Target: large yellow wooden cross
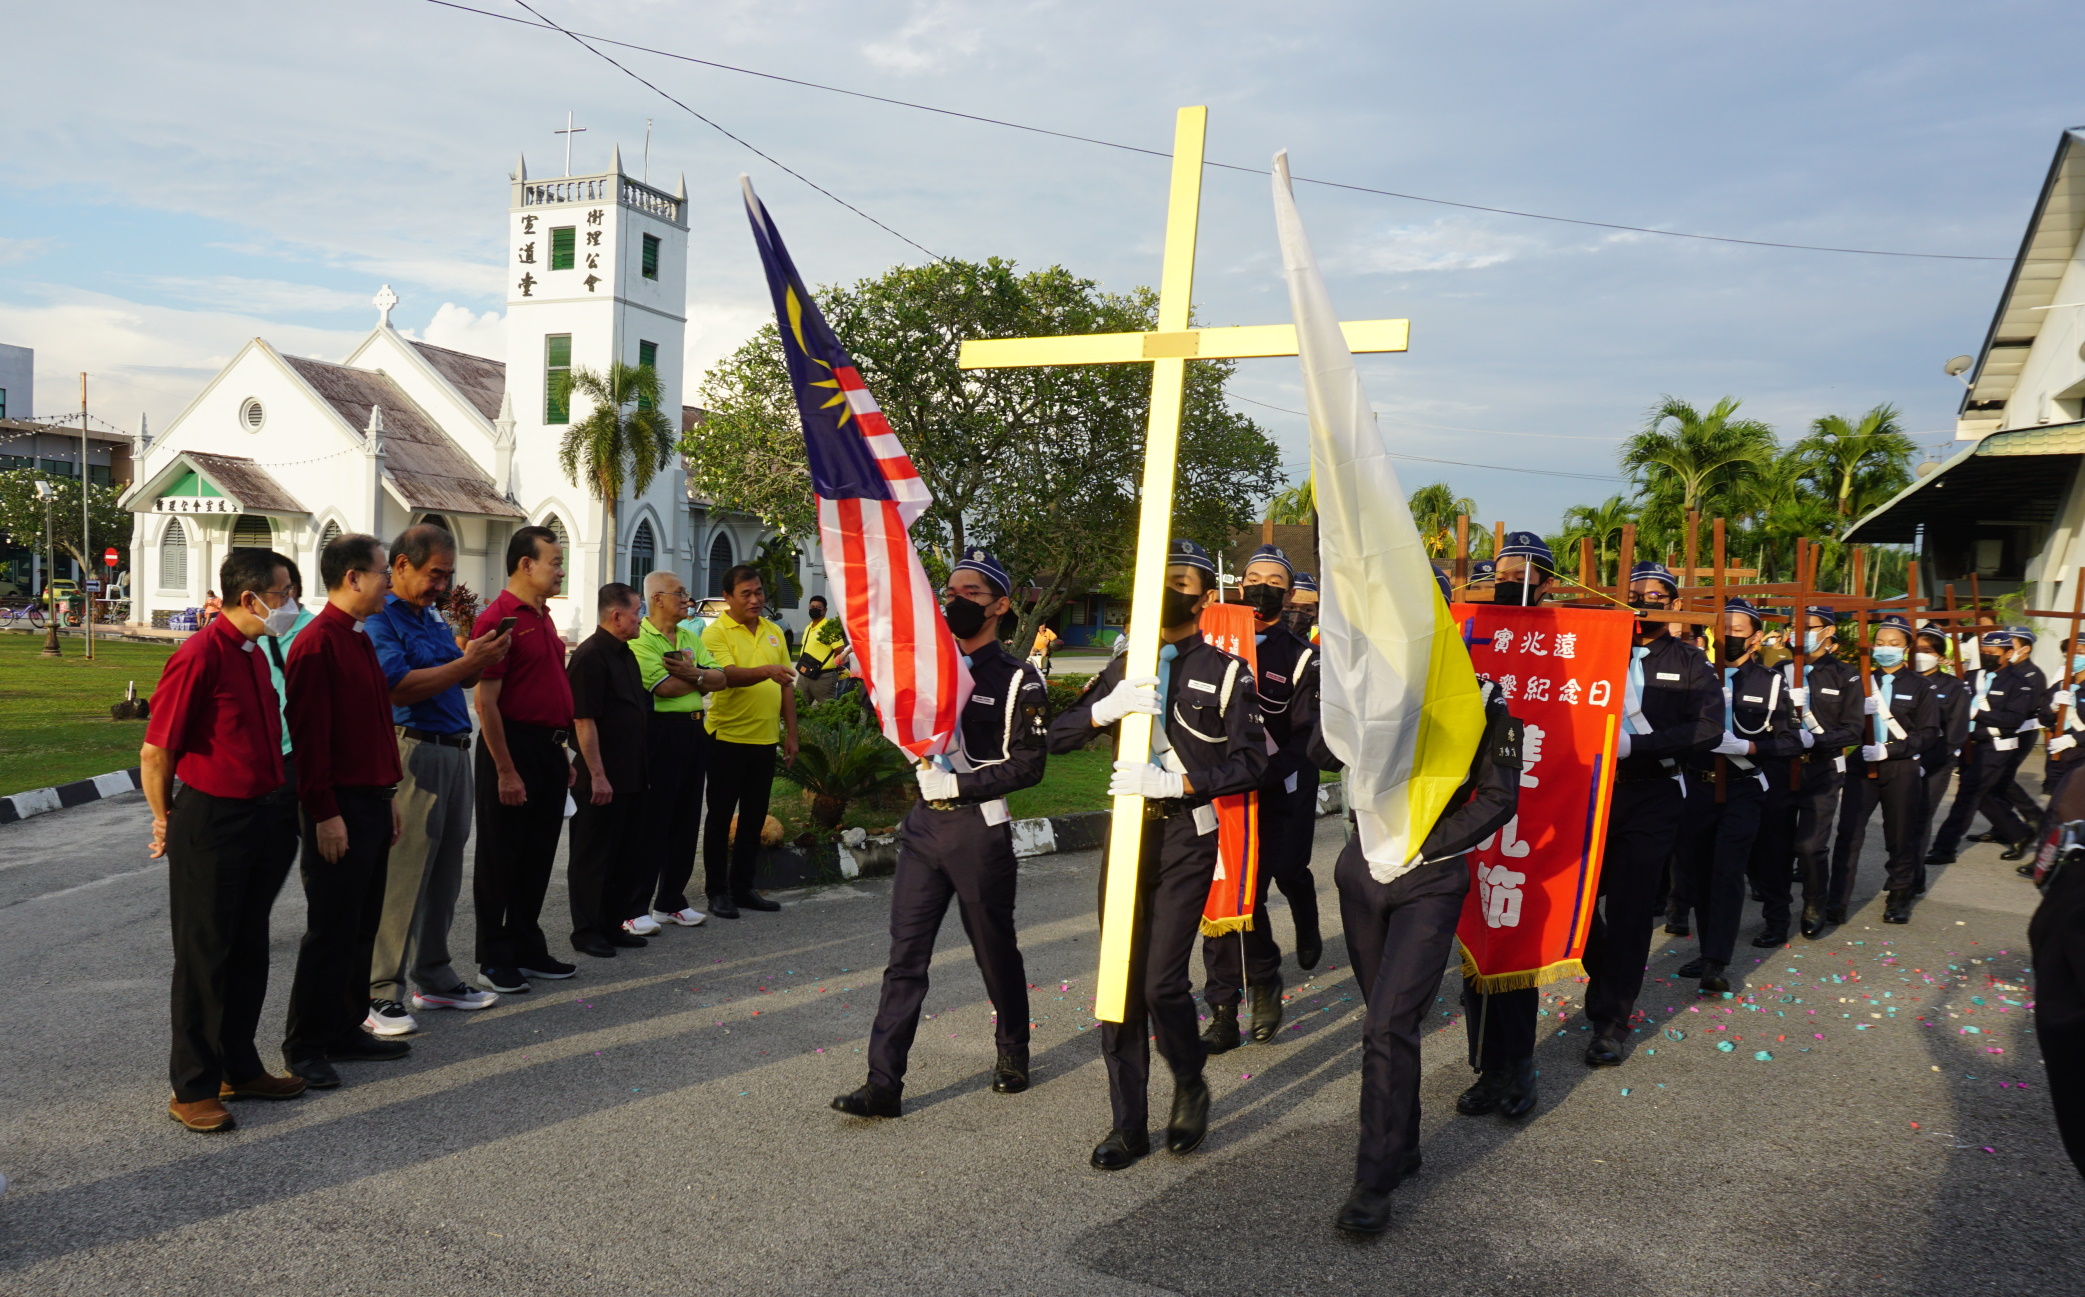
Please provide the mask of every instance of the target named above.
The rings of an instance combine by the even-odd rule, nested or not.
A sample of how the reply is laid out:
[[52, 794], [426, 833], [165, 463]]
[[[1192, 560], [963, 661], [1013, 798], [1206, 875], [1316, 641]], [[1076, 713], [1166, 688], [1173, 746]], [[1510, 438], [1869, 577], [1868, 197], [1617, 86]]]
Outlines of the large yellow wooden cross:
[[[958, 363], [965, 369], [1150, 362], [1153, 371], [1125, 668], [1127, 678], [1157, 675], [1160, 646], [1159, 616], [1170, 531], [1187, 360], [1293, 356], [1299, 351], [1294, 325], [1191, 329], [1191, 301], [1207, 111], [1199, 105], [1178, 110], [1156, 331], [1150, 332], [964, 341]], [[1124, 1020], [1143, 822], [1143, 798], [1115, 797], [1108, 850], [1096, 1017], [1118, 1023]], [[1395, 352], [1407, 349], [1408, 320], [1377, 320], [1341, 325], [1352, 352]], [[1133, 712], [1121, 721], [1118, 759], [1149, 760], [1152, 717]]]

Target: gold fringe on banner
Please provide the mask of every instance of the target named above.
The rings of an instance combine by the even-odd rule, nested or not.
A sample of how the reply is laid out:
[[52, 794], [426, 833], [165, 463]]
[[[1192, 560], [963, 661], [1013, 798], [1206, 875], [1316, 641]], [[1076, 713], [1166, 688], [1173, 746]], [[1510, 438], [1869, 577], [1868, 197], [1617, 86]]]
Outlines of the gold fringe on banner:
[[1218, 937], [1230, 932], [1242, 930], [1247, 931], [1253, 930], [1253, 916], [1249, 913], [1244, 915], [1213, 919], [1204, 916], [1199, 921], [1201, 933], [1206, 937]]
[[1469, 951], [1458, 943], [1463, 975], [1466, 984], [1477, 992], [1487, 994], [1539, 987], [1568, 977], [1586, 976], [1582, 961], [1576, 958], [1559, 961], [1537, 969], [1486, 975], [1479, 974]]

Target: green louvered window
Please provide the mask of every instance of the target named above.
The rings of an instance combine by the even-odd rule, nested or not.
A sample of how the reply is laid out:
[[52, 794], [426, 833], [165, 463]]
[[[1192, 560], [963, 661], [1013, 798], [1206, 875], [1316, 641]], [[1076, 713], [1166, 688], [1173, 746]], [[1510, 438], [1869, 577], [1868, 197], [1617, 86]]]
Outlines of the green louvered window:
[[647, 234], [642, 237], [642, 258], [641, 273], [644, 278], [656, 281], [659, 277], [659, 256], [661, 241], [657, 236]]
[[[657, 346], [655, 342], [640, 340], [638, 346], [638, 367], [642, 370], [648, 370], [656, 372]], [[640, 409], [649, 410], [654, 408], [654, 403], [650, 398], [640, 395], [638, 405]]]
[[551, 231], [551, 249], [550, 270], [574, 269], [576, 249], [576, 227], [553, 227]]
[[571, 334], [546, 335], [545, 357], [546, 373], [545, 406], [545, 423], [555, 425], [570, 423], [569, 393], [563, 389], [571, 371]]

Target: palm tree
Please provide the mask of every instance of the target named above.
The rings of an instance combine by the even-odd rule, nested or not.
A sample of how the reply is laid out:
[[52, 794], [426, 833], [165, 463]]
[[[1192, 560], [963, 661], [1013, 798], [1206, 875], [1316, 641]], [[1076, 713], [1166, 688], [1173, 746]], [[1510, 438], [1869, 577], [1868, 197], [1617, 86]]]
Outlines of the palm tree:
[[1267, 508], [1267, 518], [1272, 522], [1285, 525], [1307, 525], [1311, 523], [1316, 510], [1313, 477], [1307, 476], [1303, 482], [1270, 498]]
[[1639, 513], [1638, 507], [1617, 493], [1600, 504], [1573, 506], [1565, 511], [1562, 521], [1563, 532], [1560, 538], [1568, 548], [1582, 537], [1593, 538], [1596, 557], [1596, 571], [1592, 574], [1578, 573], [1580, 581], [1605, 582], [1611, 544], [1618, 541], [1624, 526], [1637, 521]]
[[1408, 505], [1428, 557], [1439, 558], [1449, 553], [1453, 545], [1457, 516], [1476, 517], [1476, 507], [1472, 498], [1455, 496], [1447, 483], [1435, 483], [1420, 487], [1409, 497]]
[[644, 494], [657, 472], [669, 465], [677, 452], [680, 430], [658, 409], [662, 391], [655, 369], [649, 366], [632, 366], [616, 361], [605, 374], [581, 366], [555, 377], [553, 395], [559, 405], [569, 411], [574, 393], [585, 395], [593, 402], [591, 411], [568, 426], [559, 449], [559, 467], [576, 486], [584, 482], [605, 505], [610, 555], [617, 535], [616, 509], [627, 485], [632, 496]]
[[1897, 410], [1885, 403], [1868, 410], [1856, 424], [1839, 415], [1824, 415], [1813, 422], [1810, 433], [1793, 448], [1819, 489], [1835, 501], [1841, 531], [1855, 519], [1907, 486], [1911, 480], [1909, 461], [1916, 448], [1902, 430]]
[[1643, 429], [1624, 442], [1619, 459], [1624, 472], [1635, 481], [1643, 498], [1643, 518], [1659, 533], [1677, 532], [1690, 512], [1737, 514], [1746, 502], [1742, 491], [1748, 480], [1780, 450], [1772, 428], [1760, 420], [1735, 417], [1741, 400], [1726, 396], [1704, 413], [1682, 400], [1667, 395], [1652, 411]]

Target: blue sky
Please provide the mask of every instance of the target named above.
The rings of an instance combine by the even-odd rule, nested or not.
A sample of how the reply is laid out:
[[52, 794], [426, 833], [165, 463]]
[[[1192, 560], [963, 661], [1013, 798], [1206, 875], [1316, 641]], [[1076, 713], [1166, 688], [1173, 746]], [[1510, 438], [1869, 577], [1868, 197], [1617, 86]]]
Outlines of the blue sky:
[[[1881, 4], [936, 3], [932, 0], [742, 3], [545, 0], [536, 7], [565, 26], [763, 70], [1164, 150], [1177, 105], [1211, 105], [1210, 158], [1259, 167], [1286, 146], [1297, 174], [1493, 206], [1756, 239], [2011, 258], [2060, 131], [2085, 120], [2078, 60], [2085, 10], [2055, 3]], [[848, 281], [922, 254], [815, 193], [558, 35], [411, 0], [39, 6], [9, 17], [10, 119], [0, 151], [0, 341], [38, 348], [40, 413], [69, 404], [77, 370], [93, 372], [96, 411], [121, 425], [167, 421], [247, 337], [337, 359], [374, 319], [367, 299], [386, 281], [402, 298], [398, 322], [446, 344], [498, 355], [506, 175], [523, 149], [535, 174], [559, 170], [565, 111], [583, 124], [574, 169], [598, 169], [616, 141], [632, 171], [653, 117], [652, 180], [670, 187], [685, 170], [691, 193], [690, 361], [698, 371], [745, 337], [767, 310], [734, 179], [750, 171], [811, 279]], [[1562, 508], [1612, 493], [1614, 445], [1664, 392], [1706, 403], [1730, 393], [1793, 439], [1817, 415], [1895, 402], [1928, 446], [1946, 442], [1960, 389], [1939, 366], [1980, 343], [2008, 263], [1929, 261], [1753, 248], [1620, 233], [1303, 185], [1298, 198], [1344, 316], [1412, 318], [1412, 352], [1365, 362], [1370, 395], [1400, 451], [1525, 471], [1406, 464], [1407, 486], [1443, 479], [1509, 525], [1552, 529]], [[1067, 266], [1116, 290], [1157, 280], [1166, 173], [1164, 160], [874, 104], [620, 50], [632, 70], [939, 254]], [[1264, 176], [1207, 174], [1196, 309], [1210, 323], [1275, 323], [1287, 312]], [[1301, 471], [1304, 427], [1291, 363], [1248, 363], [1235, 389]], [[512, 0], [471, 3], [525, 18]]]

